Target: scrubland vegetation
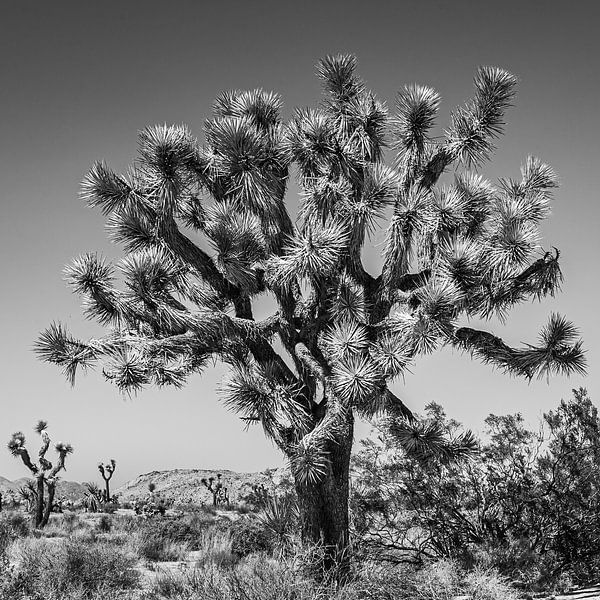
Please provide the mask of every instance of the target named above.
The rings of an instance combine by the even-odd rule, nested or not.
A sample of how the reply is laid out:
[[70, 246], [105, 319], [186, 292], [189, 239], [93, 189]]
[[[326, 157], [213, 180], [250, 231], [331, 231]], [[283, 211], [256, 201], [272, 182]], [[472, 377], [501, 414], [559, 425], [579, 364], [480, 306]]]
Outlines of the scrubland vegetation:
[[446, 600], [465, 595], [475, 600], [505, 600], [566, 591], [572, 587], [594, 581], [600, 573], [600, 525], [597, 521], [600, 480], [600, 422], [596, 408], [582, 388], [545, 415], [541, 427], [528, 428], [520, 415], [488, 416], [485, 437], [477, 441], [477, 452], [446, 454], [439, 445], [465, 435], [459, 423], [448, 418], [439, 405], [431, 404], [420, 419], [421, 437], [399, 441], [393, 418], [376, 421], [377, 435], [364, 441], [353, 459], [350, 558], [323, 570], [323, 547], [302, 543], [297, 499], [290, 479], [271, 489], [257, 484], [223, 507], [185, 505], [158, 511], [114, 507], [112, 502], [98, 505], [99, 512], [69, 511], [51, 514], [44, 529], [35, 528], [35, 505], [30, 512], [9, 505], [0, 514], [0, 597], [21, 600], [123, 599], [131, 600], [208, 598], [218, 600], [419, 598], [425, 600]]

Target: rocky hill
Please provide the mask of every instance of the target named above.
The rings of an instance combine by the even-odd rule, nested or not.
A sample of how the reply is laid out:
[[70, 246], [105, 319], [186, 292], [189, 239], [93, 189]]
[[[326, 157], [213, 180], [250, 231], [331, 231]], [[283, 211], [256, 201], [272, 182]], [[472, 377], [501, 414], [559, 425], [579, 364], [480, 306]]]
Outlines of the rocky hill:
[[287, 472], [283, 469], [270, 469], [262, 472], [252, 473], [239, 473], [228, 470], [210, 470], [177, 469], [165, 471], [155, 471], [141, 475], [127, 483], [116, 491], [120, 496], [121, 501], [129, 501], [146, 497], [148, 493], [148, 487], [152, 482], [155, 486], [155, 492], [177, 503], [209, 504], [213, 501], [210, 493], [202, 483], [203, 478], [215, 477], [217, 473], [221, 473], [223, 483], [228, 489], [230, 500], [235, 503], [250, 490], [254, 484], [267, 486], [268, 490], [283, 483], [287, 478]]
[[[166, 498], [180, 504], [207, 504], [212, 502], [212, 495], [201, 482], [202, 478], [216, 477], [217, 473], [221, 473], [223, 483], [228, 489], [230, 500], [235, 503], [250, 490], [253, 484], [263, 485], [270, 489], [279, 485], [289, 477], [285, 469], [269, 469], [262, 472], [252, 473], [239, 473], [228, 470], [175, 469], [166, 471], [154, 471], [140, 475], [114, 491], [120, 495], [120, 501], [127, 502], [147, 497], [149, 492], [148, 487], [151, 482], [155, 485], [155, 491]], [[75, 501], [82, 498], [85, 492], [85, 487], [81, 484], [73, 481], [59, 480], [57, 486], [57, 498], [63, 498]], [[0, 476], [0, 493], [11, 492], [18, 497], [18, 492], [29, 480], [25, 477], [12, 481]]]

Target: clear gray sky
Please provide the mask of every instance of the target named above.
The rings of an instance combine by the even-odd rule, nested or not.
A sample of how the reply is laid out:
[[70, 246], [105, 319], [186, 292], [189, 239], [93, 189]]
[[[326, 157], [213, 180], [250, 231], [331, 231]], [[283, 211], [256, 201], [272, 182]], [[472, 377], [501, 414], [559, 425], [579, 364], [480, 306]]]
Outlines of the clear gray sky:
[[[293, 107], [314, 104], [320, 93], [313, 66], [326, 53], [351, 52], [358, 55], [361, 73], [373, 90], [391, 105], [399, 87], [412, 82], [432, 85], [444, 96], [444, 112], [469, 98], [475, 68], [483, 64], [502, 66], [521, 77], [519, 95], [494, 162], [481, 169], [487, 177], [518, 176], [519, 163], [532, 153], [554, 166], [562, 179], [551, 219], [544, 228], [545, 244], [561, 248], [565, 290], [557, 298], [518, 308], [504, 326], [492, 322], [489, 327], [512, 344], [533, 340], [553, 309], [570, 316], [582, 330], [588, 351], [589, 377], [532, 382], [510, 379], [449, 349], [422, 361], [396, 390], [416, 411], [435, 399], [453, 416], [477, 430], [488, 413], [523, 412], [531, 422], [581, 384], [600, 402], [596, 364], [599, 356], [598, 208], [600, 60], [597, 1], [394, 1], [228, 1], [222, 2], [130, 0], [36, 2], [21, 0], [3, 3], [0, 27], [0, 267], [2, 287], [0, 298], [0, 443], [16, 430], [29, 432], [37, 418], [48, 419], [53, 440], [70, 440], [76, 448], [65, 477], [85, 481], [96, 478], [96, 462], [113, 457], [120, 463], [114, 479], [119, 484], [141, 472], [180, 467], [217, 467], [248, 471], [281, 464], [281, 457], [257, 429], [245, 434], [241, 423], [220, 405], [215, 391], [224, 370], [211, 368], [182, 391], [149, 390], [128, 401], [94, 371], [71, 389], [55, 367], [38, 362], [31, 350], [38, 333], [56, 318], [69, 323], [74, 333], [86, 338], [98, 330], [80, 316], [79, 301], [62, 283], [62, 267], [82, 251], [97, 250], [114, 259], [120, 251], [105, 240], [103, 217], [78, 201], [79, 182], [95, 159], [106, 159], [115, 169], [122, 169], [134, 158], [137, 130], [154, 123], [187, 123], [198, 136], [215, 95], [224, 89], [262, 87], [283, 94], [287, 116]], [[12, 479], [25, 475], [24, 467], [0, 449], [0, 474]]]

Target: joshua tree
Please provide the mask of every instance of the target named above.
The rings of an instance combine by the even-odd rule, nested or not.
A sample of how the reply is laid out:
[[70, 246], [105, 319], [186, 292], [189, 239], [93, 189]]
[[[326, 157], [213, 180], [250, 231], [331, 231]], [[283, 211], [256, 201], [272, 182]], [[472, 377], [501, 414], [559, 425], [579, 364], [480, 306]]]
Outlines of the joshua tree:
[[113, 475], [116, 468], [116, 462], [114, 459], [110, 459], [110, 462], [106, 464], [99, 463], [98, 466], [99, 471], [105, 483], [104, 498], [104, 502], [110, 502], [111, 497], [110, 494], [110, 485], [109, 483]]
[[[66, 456], [72, 453], [73, 449], [71, 445], [60, 442], [54, 445], [58, 456], [55, 466], [45, 457], [51, 441], [47, 431], [47, 422], [40, 420], [34, 429], [41, 437], [42, 443], [38, 455], [37, 463], [32, 462], [30, 455], [25, 445], [25, 435], [21, 432], [14, 433], [8, 443], [8, 448], [15, 458], [20, 456], [25, 466], [29, 469], [36, 481], [36, 486], [30, 486], [30, 491], [35, 500], [34, 527], [43, 528], [47, 523], [52, 510], [58, 473], [65, 468], [64, 464]], [[45, 499], [45, 487], [47, 491], [47, 498]]]
[[[354, 56], [327, 57], [317, 65], [326, 96], [318, 107], [296, 111], [289, 123], [282, 122], [280, 96], [260, 90], [223, 93], [215, 102], [201, 146], [183, 126], [153, 126], [139, 133], [139, 157], [127, 175], [116, 174], [103, 162], [94, 165], [83, 181], [82, 198], [108, 216], [108, 233], [127, 253], [115, 269], [96, 254], [81, 255], [66, 271], [68, 281], [85, 299], [85, 313], [108, 328], [106, 337], [83, 342], [72, 336], [62, 324], [52, 324], [37, 340], [38, 356], [61, 367], [71, 383], [78, 368], [103, 363], [103, 376], [122, 390], [135, 392], [147, 384], [182, 386], [214, 356], [231, 366], [232, 378], [224, 388], [225, 402], [248, 422], [258, 422], [289, 459], [295, 480], [303, 539], [323, 542], [331, 556], [348, 545], [348, 476], [355, 414], [368, 417], [383, 410], [396, 415], [410, 435], [412, 412], [387, 384], [404, 376], [410, 363], [446, 344], [507, 372], [527, 378], [584, 371], [585, 360], [575, 326], [554, 314], [540, 334], [539, 344], [514, 349], [492, 333], [465, 325], [467, 319], [502, 317], [517, 303], [554, 294], [560, 283], [559, 252], [540, 249], [538, 224], [550, 213], [549, 201], [558, 181], [552, 168], [535, 158], [527, 158], [519, 180], [503, 179], [495, 186], [474, 170], [490, 157], [515, 93], [516, 77], [499, 68], [484, 67], [477, 70], [473, 99], [453, 112], [446, 132], [432, 133], [441, 98], [432, 88], [412, 84], [400, 91], [393, 116], [357, 76]], [[388, 227], [377, 275], [363, 266], [363, 250], [382, 221]], [[296, 225], [286, 209], [285, 196], [292, 168], [301, 192]], [[254, 316], [258, 297], [269, 294], [277, 308], [273, 315], [258, 321]]]
[[220, 504], [225, 504], [229, 505], [229, 501], [228, 488], [224, 487], [222, 480], [222, 474], [218, 472], [216, 481], [214, 477], [204, 478], [201, 479], [202, 484], [210, 491], [213, 497], [213, 506], [217, 506]]

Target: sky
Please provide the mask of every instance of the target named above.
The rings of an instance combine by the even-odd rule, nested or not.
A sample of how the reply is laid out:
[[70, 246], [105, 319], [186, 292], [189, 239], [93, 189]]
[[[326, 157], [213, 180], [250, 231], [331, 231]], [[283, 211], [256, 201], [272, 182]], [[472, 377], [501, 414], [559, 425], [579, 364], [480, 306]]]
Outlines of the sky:
[[[568, 315], [582, 331], [589, 365], [588, 376], [530, 382], [508, 377], [449, 349], [423, 359], [393, 389], [416, 412], [434, 400], [467, 426], [481, 431], [486, 414], [521, 412], [532, 425], [575, 387], [586, 386], [594, 401], [600, 402], [597, 363], [600, 351], [600, 335], [596, 306], [600, 296], [597, 180], [599, 161], [600, 44], [597, 2], [513, 1], [301, 1], [225, 1], [221, 2], [130, 0], [35, 2], [4, 2], [0, 27], [0, 375], [0, 443], [20, 429], [36, 442], [32, 429], [38, 418], [49, 420], [52, 440], [71, 441], [76, 451], [68, 460], [65, 478], [86, 481], [97, 479], [96, 463], [115, 457], [118, 464], [114, 479], [117, 486], [141, 473], [172, 468], [208, 468], [252, 471], [283, 464], [283, 459], [258, 428], [245, 431], [242, 423], [220, 404], [217, 389], [226, 371], [219, 367], [209, 369], [181, 391], [148, 389], [131, 398], [124, 398], [95, 371], [81, 377], [72, 389], [56, 367], [38, 361], [31, 349], [37, 336], [53, 319], [65, 322], [82, 339], [99, 333], [98, 327], [82, 318], [79, 301], [62, 282], [62, 270], [77, 254], [95, 250], [114, 260], [122, 253], [106, 239], [103, 216], [78, 199], [79, 182], [95, 160], [104, 159], [116, 170], [124, 170], [135, 156], [137, 131], [155, 123], [186, 123], [199, 138], [214, 97], [223, 90], [264, 88], [282, 94], [287, 118], [295, 107], [313, 105], [320, 100], [320, 85], [314, 74], [317, 61], [326, 54], [356, 53], [360, 72], [370, 88], [392, 107], [397, 90], [407, 83], [431, 84], [443, 97], [440, 126], [446, 124], [449, 111], [469, 98], [477, 65], [501, 66], [520, 78], [518, 95], [493, 161], [481, 167], [485, 177], [519, 176], [519, 165], [532, 153], [556, 168], [561, 181], [550, 220], [543, 227], [545, 247], [560, 247], [564, 277], [563, 292], [553, 299], [517, 307], [504, 325], [493, 321], [486, 326], [509, 343], [533, 342], [552, 310]], [[12, 479], [28, 475], [22, 464], [0, 448], [0, 475]], [[368, 424], [358, 425], [357, 438], [368, 434]]]

